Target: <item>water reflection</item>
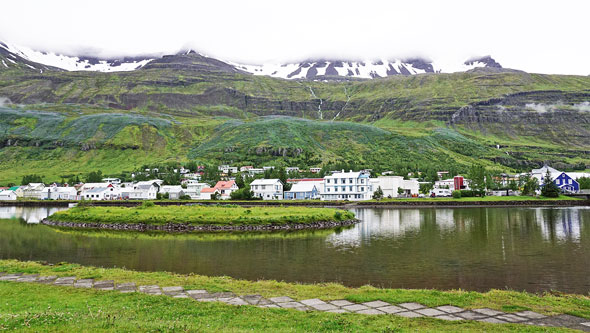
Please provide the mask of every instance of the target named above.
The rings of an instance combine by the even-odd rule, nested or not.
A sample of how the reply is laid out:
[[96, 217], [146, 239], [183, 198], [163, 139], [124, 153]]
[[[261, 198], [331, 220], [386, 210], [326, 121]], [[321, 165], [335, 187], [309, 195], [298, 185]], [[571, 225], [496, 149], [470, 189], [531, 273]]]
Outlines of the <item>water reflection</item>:
[[21, 219], [28, 223], [38, 223], [45, 218], [58, 211], [68, 209], [61, 207], [39, 207], [35, 208], [23, 207], [0, 207], [0, 219]]
[[[74, 231], [57, 230], [47, 226], [22, 223], [12, 220], [0, 220], [0, 258], [14, 258], [24, 260], [66, 261], [89, 265], [151, 271], [158, 270], [215, 276], [226, 275], [250, 280], [265, 279], [306, 282], [334, 281], [353, 286], [369, 284], [388, 287], [488, 290], [492, 288], [536, 291], [557, 290], [587, 294], [590, 290], [590, 209], [582, 208], [420, 208], [416, 209], [355, 209], [362, 222], [349, 229], [303, 233], [207, 235], [174, 235], [121, 233], [114, 237], [110, 232]], [[28, 209], [13, 207], [0, 207], [0, 218], [21, 218], [35, 223], [59, 208]]]

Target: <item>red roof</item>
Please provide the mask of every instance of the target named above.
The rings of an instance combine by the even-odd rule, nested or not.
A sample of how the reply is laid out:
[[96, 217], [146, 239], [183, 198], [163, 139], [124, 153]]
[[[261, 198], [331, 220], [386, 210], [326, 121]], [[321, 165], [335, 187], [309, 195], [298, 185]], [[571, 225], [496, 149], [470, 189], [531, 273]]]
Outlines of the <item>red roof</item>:
[[213, 193], [217, 191], [217, 189], [215, 188], [205, 188], [201, 190], [201, 193]]
[[231, 188], [235, 183], [234, 179], [229, 181], [218, 181], [214, 187], [214, 188], [222, 190], [227, 189], [231, 189]]

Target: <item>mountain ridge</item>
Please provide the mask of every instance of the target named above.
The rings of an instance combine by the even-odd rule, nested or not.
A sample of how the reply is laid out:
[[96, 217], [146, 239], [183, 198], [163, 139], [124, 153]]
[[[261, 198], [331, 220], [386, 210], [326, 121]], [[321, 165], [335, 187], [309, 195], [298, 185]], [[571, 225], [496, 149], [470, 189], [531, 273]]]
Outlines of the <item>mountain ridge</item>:
[[[277, 78], [307, 80], [328, 80], [369, 79], [399, 75], [413, 75], [427, 73], [439, 73], [445, 71], [430, 60], [418, 57], [388, 60], [384, 59], [371, 61], [335, 60], [319, 59], [290, 63], [251, 65], [222, 60], [206, 56], [190, 49], [180, 51], [174, 54], [158, 56], [132, 56], [105, 58], [90, 55], [76, 56], [70, 56], [54, 52], [38, 51], [0, 41], [0, 52], [8, 61], [0, 62], [0, 69], [9, 67], [12, 61], [23, 62], [29, 68], [40, 71], [45, 70], [88, 71], [109, 72], [131, 71], [147, 68], [161, 67], [175, 63], [177, 67], [188, 66], [187, 56], [198, 57], [201, 64], [214, 65], [227, 71], [244, 72], [256, 75], [264, 75]], [[468, 59], [463, 64], [459, 71], [465, 71], [475, 68], [486, 67], [503, 68], [490, 56]]]

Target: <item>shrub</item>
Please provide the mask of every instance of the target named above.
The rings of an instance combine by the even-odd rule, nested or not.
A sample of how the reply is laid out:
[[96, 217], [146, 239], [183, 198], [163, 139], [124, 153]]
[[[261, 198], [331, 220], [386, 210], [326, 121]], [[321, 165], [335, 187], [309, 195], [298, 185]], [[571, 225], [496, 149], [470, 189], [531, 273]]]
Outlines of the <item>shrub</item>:
[[470, 190], [461, 190], [459, 191], [460, 193], [460, 197], [474, 197], [475, 195], [474, 191]]
[[154, 202], [150, 201], [144, 201], [140, 207], [141, 208], [148, 208], [153, 207], [155, 206]]
[[342, 219], [342, 213], [340, 211], [336, 211], [334, 214], [335, 221], [336, 220], [338, 221]]
[[456, 190], [452, 192], [452, 197], [456, 199], [457, 199], [461, 198], [462, 194], [462, 191], [458, 190]]

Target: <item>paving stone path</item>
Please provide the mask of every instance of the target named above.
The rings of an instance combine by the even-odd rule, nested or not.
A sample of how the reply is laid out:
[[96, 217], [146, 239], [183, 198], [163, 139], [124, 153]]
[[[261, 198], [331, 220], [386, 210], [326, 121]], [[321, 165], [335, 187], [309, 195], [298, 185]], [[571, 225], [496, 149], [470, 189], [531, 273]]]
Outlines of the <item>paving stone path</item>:
[[418, 303], [410, 303], [392, 304], [382, 301], [375, 301], [360, 303], [355, 303], [345, 300], [337, 300], [325, 301], [317, 298], [298, 301], [286, 296], [269, 298], [265, 298], [259, 295], [239, 295], [229, 292], [210, 293], [206, 290], [186, 290], [181, 286], [163, 287], [156, 285], [138, 286], [134, 283], [116, 283], [112, 280], [98, 281], [91, 279], [76, 279], [76, 277], [65, 277], [30, 275], [25, 275], [21, 273], [12, 273], [8, 274], [0, 272], [0, 281], [31, 282], [79, 288], [92, 288], [100, 290], [114, 290], [125, 293], [132, 292], [139, 292], [152, 295], [163, 295], [176, 298], [191, 298], [200, 302], [221, 302], [232, 305], [255, 306], [262, 308], [278, 308], [293, 309], [301, 311], [320, 311], [336, 313], [355, 313], [369, 315], [394, 315], [409, 318], [428, 317], [451, 321], [462, 320], [472, 320], [497, 324], [514, 323], [539, 326], [564, 327], [590, 332], [590, 319], [564, 314], [553, 316], [547, 316], [531, 311], [523, 311], [512, 313], [507, 313], [486, 308], [467, 310], [459, 307], [448, 305], [430, 308]]

